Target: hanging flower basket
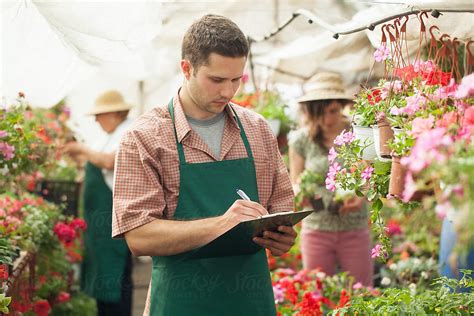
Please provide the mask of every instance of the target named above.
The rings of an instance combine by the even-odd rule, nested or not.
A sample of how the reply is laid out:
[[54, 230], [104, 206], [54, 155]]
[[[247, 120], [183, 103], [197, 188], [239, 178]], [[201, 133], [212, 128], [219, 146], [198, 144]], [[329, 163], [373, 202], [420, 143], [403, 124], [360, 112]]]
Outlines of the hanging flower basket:
[[353, 130], [355, 135], [355, 139], [359, 139], [360, 140], [360, 144], [364, 146], [362, 158], [365, 160], [373, 161], [377, 156], [375, 149], [374, 140], [374, 135], [372, 129], [373, 128], [356, 125], [353, 125]]
[[404, 190], [405, 177], [406, 173], [406, 167], [402, 166], [400, 162], [401, 158], [397, 156], [393, 156], [392, 159], [391, 173], [390, 177], [389, 190], [389, 194], [398, 198], [401, 198]]
[[388, 145], [388, 141], [394, 138], [393, 137], [394, 133], [390, 126], [389, 122], [384, 118], [377, 122], [377, 126], [374, 126], [374, 135], [375, 147], [377, 154], [378, 158], [384, 158], [386, 159], [391, 157], [391, 151]]

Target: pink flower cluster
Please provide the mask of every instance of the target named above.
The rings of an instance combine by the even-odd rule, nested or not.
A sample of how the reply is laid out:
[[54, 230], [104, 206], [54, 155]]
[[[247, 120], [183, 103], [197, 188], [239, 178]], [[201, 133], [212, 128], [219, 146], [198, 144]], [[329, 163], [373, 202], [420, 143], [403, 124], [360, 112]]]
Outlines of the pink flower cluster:
[[390, 49], [385, 45], [381, 45], [374, 53], [373, 55], [375, 59], [376, 62], [380, 62], [384, 61], [390, 57]]
[[340, 135], [337, 136], [334, 141], [334, 144], [340, 146], [353, 142], [355, 139], [355, 134], [352, 132], [347, 132], [344, 130], [343, 130]]
[[0, 142], [0, 153], [3, 155], [5, 160], [7, 161], [13, 159], [15, 150], [15, 147], [5, 142]]
[[332, 192], [334, 192], [336, 189], [336, 177], [339, 171], [341, 171], [341, 167], [339, 163], [335, 162], [329, 167], [329, 171], [325, 180], [326, 188]]
[[412, 96], [410, 96], [405, 98], [407, 104], [406, 106], [402, 108], [394, 107], [391, 108], [390, 113], [393, 115], [397, 115], [406, 114], [409, 116], [411, 116], [424, 107], [428, 100], [423, 96], [420, 94], [416, 94]]

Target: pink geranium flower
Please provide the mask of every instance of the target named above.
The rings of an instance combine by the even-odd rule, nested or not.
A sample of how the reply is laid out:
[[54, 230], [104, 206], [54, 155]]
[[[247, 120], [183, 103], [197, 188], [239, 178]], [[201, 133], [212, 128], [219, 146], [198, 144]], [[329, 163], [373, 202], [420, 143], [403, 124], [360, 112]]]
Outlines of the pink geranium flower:
[[0, 153], [3, 154], [5, 160], [7, 161], [13, 159], [15, 150], [15, 147], [5, 142], [0, 142]]
[[409, 115], [413, 115], [425, 105], [427, 100], [424, 96], [417, 94], [416, 95], [408, 97], [406, 97], [407, 104], [406, 107], [405, 107], [401, 109], [402, 113], [408, 114]]
[[390, 52], [389, 48], [384, 45], [382, 45], [375, 51], [373, 55], [376, 61], [376, 62], [380, 62], [384, 61], [389, 58], [390, 54]]
[[427, 119], [422, 118], [418, 117], [413, 120], [412, 125], [412, 130], [410, 133], [416, 138], [421, 134], [432, 129], [434, 124], [434, 117], [430, 115]]
[[8, 132], [1, 130], [0, 131], [0, 138], [4, 138], [4, 137], [8, 136]]
[[361, 177], [367, 181], [369, 181], [371, 177], [374, 170], [374, 168], [373, 168], [369, 166], [370, 167], [365, 168], [362, 173], [361, 176]]
[[437, 204], [435, 208], [435, 211], [439, 219], [444, 219], [448, 213], [454, 211], [453, 207], [449, 201], [445, 201], [445, 202]]
[[470, 97], [474, 96], [474, 73], [463, 78], [460, 85], [457, 87], [457, 91], [455, 93], [455, 97], [460, 99], [463, 98]]
[[331, 147], [331, 149], [329, 151], [328, 157], [329, 163], [333, 163], [337, 156], [337, 152], [335, 151], [334, 147]]
[[470, 106], [465, 110], [462, 121], [462, 125], [465, 126], [474, 126], [474, 106]]
[[379, 257], [380, 255], [381, 249], [382, 251], [382, 246], [379, 244], [377, 244], [371, 251], [371, 257], [374, 258]]
[[409, 202], [411, 198], [417, 190], [416, 184], [414, 180], [411, 172], [408, 172], [405, 177], [405, 183], [404, 190], [402, 195], [402, 199], [405, 203]]

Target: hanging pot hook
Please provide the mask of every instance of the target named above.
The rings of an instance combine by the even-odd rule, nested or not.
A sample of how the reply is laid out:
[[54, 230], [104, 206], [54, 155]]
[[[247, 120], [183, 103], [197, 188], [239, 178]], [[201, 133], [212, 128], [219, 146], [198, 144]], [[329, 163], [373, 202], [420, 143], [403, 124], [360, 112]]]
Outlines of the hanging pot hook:
[[422, 11], [419, 15], [421, 25], [420, 30], [421, 32], [425, 32], [426, 30], [426, 28], [423, 18], [424, 15], [428, 20], [428, 15], [427, 11]]

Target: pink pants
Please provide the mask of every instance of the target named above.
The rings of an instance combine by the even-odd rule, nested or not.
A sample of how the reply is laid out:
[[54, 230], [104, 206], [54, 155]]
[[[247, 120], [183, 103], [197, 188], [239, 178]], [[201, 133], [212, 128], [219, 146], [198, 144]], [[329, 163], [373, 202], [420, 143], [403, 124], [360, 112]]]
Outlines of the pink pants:
[[373, 261], [371, 257], [370, 240], [369, 229], [364, 229], [360, 230], [337, 232], [331, 232], [303, 229], [301, 236], [301, 247], [304, 269], [313, 269], [320, 268], [321, 271], [329, 275], [336, 274], [337, 263], [342, 271], [346, 271], [355, 278], [355, 282], [360, 282], [366, 286], [373, 286]]

